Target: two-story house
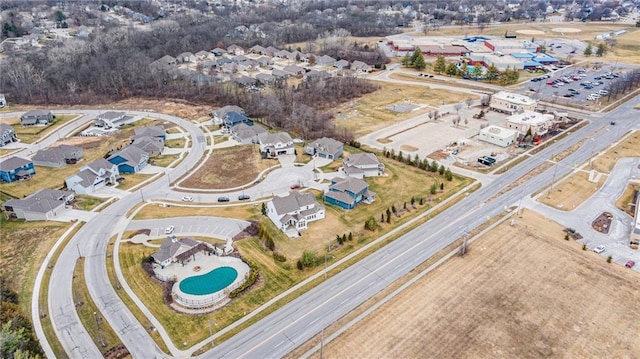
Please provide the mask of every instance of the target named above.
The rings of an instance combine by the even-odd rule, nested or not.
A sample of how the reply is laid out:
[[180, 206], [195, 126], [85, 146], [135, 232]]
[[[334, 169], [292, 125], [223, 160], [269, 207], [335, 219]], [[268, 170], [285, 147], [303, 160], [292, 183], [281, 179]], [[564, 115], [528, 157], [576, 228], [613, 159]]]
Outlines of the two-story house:
[[243, 123], [250, 126], [253, 126], [254, 122], [248, 117], [243, 113], [235, 112], [236, 111], [231, 111], [226, 114], [224, 119], [223, 120], [223, 125], [228, 129], [238, 124]]
[[267, 133], [267, 131], [264, 127], [257, 125], [250, 126], [244, 123], [239, 123], [229, 129], [230, 134], [234, 140], [242, 144], [251, 144], [258, 143], [259, 137]]
[[323, 137], [305, 146], [305, 153], [306, 153], [312, 156], [316, 155], [321, 158], [325, 158], [329, 159], [334, 160], [342, 156], [344, 144], [341, 142], [331, 138]]
[[18, 140], [18, 138], [13, 127], [7, 124], [0, 124], [0, 147], [2, 147], [10, 143], [19, 141]]
[[10, 183], [18, 180], [22, 180], [31, 178], [36, 173], [33, 161], [18, 157], [14, 156], [0, 162], [0, 180], [6, 182]]
[[50, 111], [46, 110], [30, 110], [22, 115], [20, 118], [21, 125], [24, 126], [47, 125], [52, 123], [54, 119], [54, 115]]
[[67, 188], [79, 194], [89, 194], [93, 193], [109, 184], [114, 184], [119, 176], [118, 166], [106, 160], [101, 158], [86, 165], [80, 168], [79, 172], [66, 178], [65, 181]]
[[279, 229], [284, 232], [296, 236], [299, 231], [307, 229], [308, 223], [325, 218], [325, 208], [316, 201], [315, 196], [311, 193], [301, 193], [297, 191], [293, 191], [285, 196], [277, 196], [267, 203], [266, 210], [266, 214]]
[[368, 190], [368, 185], [364, 180], [351, 177], [345, 178], [335, 178], [332, 180], [328, 190], [324, 195], [324, 201], [329, 204], [336, 205], [344, 209], [351, 209], [358, 205], [360, 202], [371, 203], [375, 200], [375, 193]]
[[227, 114], [231, 112], [236, 112], [241, 114], [245, 114], [245, 112], [241, 107], [234, 105], [226, 105], [216, 110], [212, 111], [212, 114], [213, 124], [219, 125], [223, 124]]
[[259, 138], [260, 151], [263, 157], [270, 158], [282, 155], [295, 155], [295, 150], [293, 141], [289, 134], [285, 132], [277, 132], [279, 133], [265, 134], [261, 135]]
[[112, 154], [108, 159], [109, 162], [117, 165], [119, 173], [127, 173], [129, 174], [138, 172], [148, 164], [149, 155], [145, 151], [135, 146], [129, 146]]
[[83, 150], [81, 147], [62, 144], [58, 146], [40, 150], [32, 157], [33, 163], [38, 166], [49, 167], [61, 167], [70, 164], [76, 164], [83, 156]]
[[384, 175], [384, 165], [377, 158], [375, 154], [369, 153], [361, 153], [359, 154], [353, 154], [343, 159], [344, 170], [345, 174], [350, 177], [360, 178], [380, 176]]

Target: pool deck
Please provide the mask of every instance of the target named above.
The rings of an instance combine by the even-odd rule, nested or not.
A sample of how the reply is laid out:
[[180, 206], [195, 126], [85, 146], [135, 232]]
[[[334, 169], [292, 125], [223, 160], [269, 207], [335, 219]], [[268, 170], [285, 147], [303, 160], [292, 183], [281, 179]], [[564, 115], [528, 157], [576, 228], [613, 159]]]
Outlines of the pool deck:
[[[176, 300], [179, 304], [188, 308], [199, 308], [212, 306], [227, 297], [228, 291], [237, 287], [244, 281], [250, 270], [249, 266], [240, 259], [235, 257], [208, 255], [204, 252], [200, 252], [195, 255], [195, 259], [183, 265], [179, 263], [174, 263], [164, 268], [156, 267], [155, 270], [159, 277], [169, 278], [176, 277], [176, 282], [173, 287], [173, 293]], [[234, 268], [238, 274], [235, 280], [227, 287], [219, 291], [204, 295], [194, 295], [185, 293], [180, 290], [179, 285], [182, 280], [189, 277], [203, 275], [217, 268], [226, 266]], [[201, 268], [198, 272], [193, 270], [197, 265]]]

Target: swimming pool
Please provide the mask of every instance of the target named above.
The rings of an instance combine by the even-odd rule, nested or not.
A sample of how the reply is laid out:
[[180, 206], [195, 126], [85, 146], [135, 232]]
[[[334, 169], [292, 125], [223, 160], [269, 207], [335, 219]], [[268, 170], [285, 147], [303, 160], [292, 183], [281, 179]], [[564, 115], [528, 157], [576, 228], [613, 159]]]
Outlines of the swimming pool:
[[182, 292], [193, 295], [208, 295], [222, 290], [234, 282], [238, 275], [238, 272], [232, 267], [225, 266], [214, 269], [211, 271], [202, 275], [188, 277], [180, 282], [179, 287]]

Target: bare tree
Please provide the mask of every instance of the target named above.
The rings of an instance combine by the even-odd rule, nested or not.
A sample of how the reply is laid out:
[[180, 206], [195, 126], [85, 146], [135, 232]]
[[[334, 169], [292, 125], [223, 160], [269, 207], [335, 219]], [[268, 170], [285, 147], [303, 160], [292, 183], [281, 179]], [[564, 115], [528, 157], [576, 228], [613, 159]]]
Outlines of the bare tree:
[[467, 108], [470, 108], [473, 103], [473, 99], [470, 97], [468, 97], [465, 101], [465, 102], [467, 106]]
[[462, 103], [456, 103], [454, 106], [454, 108], [457, 114], [462, 109], [463, 105]]

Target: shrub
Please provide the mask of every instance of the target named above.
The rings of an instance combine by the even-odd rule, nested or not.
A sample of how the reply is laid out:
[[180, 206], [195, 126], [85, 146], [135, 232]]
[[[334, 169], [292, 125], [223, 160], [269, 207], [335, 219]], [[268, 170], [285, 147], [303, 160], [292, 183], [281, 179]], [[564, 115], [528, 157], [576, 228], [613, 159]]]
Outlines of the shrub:
[[612, 261], [612, 256], [608, 256], [607, 259], [607, 263], [611, 263]]
[[308, 250], [304, 250], [302, 256], [301, 260], [304, 267], [310, 267], [314, 265], [316, 260], [316, 256], [314, 252]]
[[582, 248], [585, 252], [587, 249], [587, 245], [585, 244], [583, 244]]
[[303, 265], [301, 260], [299, 259], [296, 264], [296, 265], [299, 270], [303, 270]]
[[275, 244], [270, 234], [267, 234], [266, 237], [265, 241], [265, 245], [269, 250], [274, 251], [275, 249]]
[[150, 278], [155, 276], [155, 272], [154, 272], [152, 263], [148, 262], [143, 262], [142, 265], [143, 268]]
[[243, 258], [242, 260], [248, 265], [249, 265], [250, 269], [249, 275], [245, 281], [237, 288], [233, 290], [229, 293], [229, 298], [235, 298], [247, 289], [251, 287], [256, 281], [258, 277], [259, 273], [257, 265], [252, 261], [248, 259]]
[[352, 241], [353, 238], [352, 233], [353, 232], [349, 232], [347, 239], [348, 241]]
[[278, 262], [286, 262], [286, 256], [282, 254], [277, 252], [273, 252], [272, 255], [275, 261], [276, 260]]
[[165, 304], [169, 305], [173, 303], [172, 290], [172, 288], [176, 281], [170, 280], [163, 283], [163, 299], [165, 303]]
[[[377, 225], [377, 223], [374, 217], [372, 216], [370, 216], [366, 221], [364, 227], [364, 228], [368, 230], [373, 231], [376, 229]], [[346, 237], [343, 237], [343, 240], [346, 240]]]
[[570, 238], [568, 234], [565, 234], [564, 239], [567, 241], [569, 241]]

